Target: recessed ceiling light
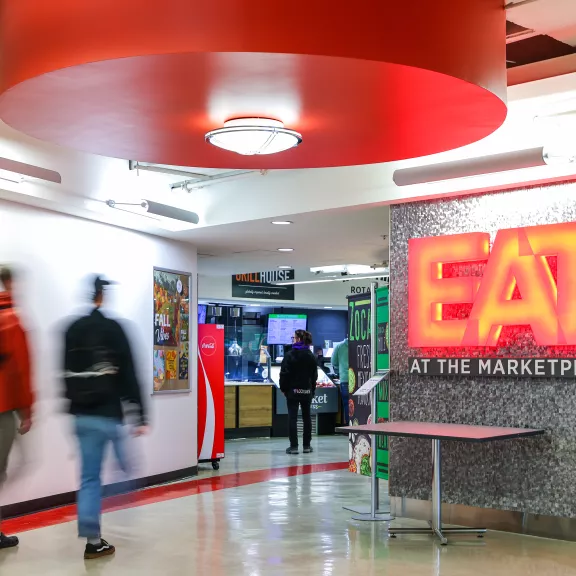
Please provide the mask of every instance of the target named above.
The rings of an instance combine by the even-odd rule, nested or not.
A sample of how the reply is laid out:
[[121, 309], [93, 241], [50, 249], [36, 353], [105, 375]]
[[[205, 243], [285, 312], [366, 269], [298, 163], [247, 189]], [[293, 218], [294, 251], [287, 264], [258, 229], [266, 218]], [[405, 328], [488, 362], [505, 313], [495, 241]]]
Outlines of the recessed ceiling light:
[[328, 309], [333, 309], [333, 307], [331, 306], [326, 306], [323, 308]]
[[280, 252], [291, 252], [295, 250], [292, 248], [278, 248], [277, 250]]
[[285, 221], [272, 221], [271, 223], [274, 225], [290, 225], [294, 223], [291, 221], [287, 221], [287, 220]]
[[208, 132], [205, 137], [206, 141], [213, 145], [223, 149], [243, 155], [251, 155], [272, 154], [282, 152], [299, 145], [302, 141], [302, 136], [297, 132], [284, 128], [282, 121], [264, 118], [239, 118], [229, 120], [224, 123], [224, 127]]
[[278, 266], [279, 269], [286, 270], [291, 270], [292, 268], [292, 266], [286, 265], [282, 265]]

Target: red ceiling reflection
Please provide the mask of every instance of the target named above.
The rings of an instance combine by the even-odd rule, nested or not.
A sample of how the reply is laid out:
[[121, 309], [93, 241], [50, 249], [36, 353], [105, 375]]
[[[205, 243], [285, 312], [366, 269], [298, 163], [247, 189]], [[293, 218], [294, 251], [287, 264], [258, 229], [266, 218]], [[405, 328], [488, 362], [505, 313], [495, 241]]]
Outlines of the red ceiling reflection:
[[[483, 138], [498, 128], [506, 117], [505, 18], [501, 0], [413, 0], [409, 3], [369, 0], [340, 7], [326, 0], [249, 0], [149, 0], [144, 6], [140, 0], [3, 0], [0, 40], [3, 73], [0, 88], [0, 117], [11, 126], [40, 139], [94, 153], [157, 163], [226, 168], [297, 168], [367, 164], [426, 155], [459, 147]], [[305, 140], [299, 148], [273, 156], [245, 157], [215, 148], [204, 142], [204, 134], [234, 117], [261, 116], [282, 120], [286, 127], [301, 132]]]

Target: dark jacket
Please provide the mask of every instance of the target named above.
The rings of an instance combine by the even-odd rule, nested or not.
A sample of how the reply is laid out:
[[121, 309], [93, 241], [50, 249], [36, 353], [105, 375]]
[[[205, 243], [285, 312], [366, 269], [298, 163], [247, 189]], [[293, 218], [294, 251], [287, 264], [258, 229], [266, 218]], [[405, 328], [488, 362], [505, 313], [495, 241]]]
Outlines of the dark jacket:
[[280, 379], [280, 390], [288, 397], [309, 397], [311, 400], [314, 396], [318, 377], [318, 368], [314, 354], [307, 348], [300, 348], [296, 346], [286, 352], [281, 366]]
[[146, 424], [146, 415], [134, 367], [132, 354], [126, 334], [118, 322], [106, 317], [96, 308], [91, 314], [75, 321], [65, 333], [64, 377], [66, 398], [70, 401], [69, 412], [74, 415], [84, 415], [108, 417], [122, 421], [124, 416], [122, 401], [134, 404], [141, 424]]

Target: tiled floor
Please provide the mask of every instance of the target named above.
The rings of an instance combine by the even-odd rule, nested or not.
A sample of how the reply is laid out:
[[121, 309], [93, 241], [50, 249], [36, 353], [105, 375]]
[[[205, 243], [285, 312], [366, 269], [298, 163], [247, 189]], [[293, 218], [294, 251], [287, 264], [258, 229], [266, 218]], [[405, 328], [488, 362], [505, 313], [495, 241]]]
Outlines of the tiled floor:
[[[262, 576], [266, 575], [363, 576], [381, 575], [416, 576], [531, 576], [555, 576], [576, 575], [576, 544], [491, 532], [483, 540], [463, 536], [444, 549], [427, 537], [404, 537], [389, 541], [385, 525], [351, 522], [350, 514], [342, 509], [343, 504], [369, 501], [368, 479], [355, 476], [344, 470], [278, 478], [266, 482], [200, 494], [110, 513], [105, 516], [105, 536], [119, 548], [115, 557], [85, 563], [82, 558], [83, 544], [77, 540], [75, 523], [71, 522], [23, 533], [20, 550], [0, 553], [0, 576], [78, 576], [86, 574], [97, 576]], [[313, 462], [337, 462], [346, 457], [346, 439], [330, 438], [318, 441], [315, 455], [289, 458], [283, 453], [286, 443], [275, 441], [239, 441], [228, 443], [226, 460], [222, 464], [221, 474]], [[214, 474], [208, 464], [201, 471], [201, 477]]]

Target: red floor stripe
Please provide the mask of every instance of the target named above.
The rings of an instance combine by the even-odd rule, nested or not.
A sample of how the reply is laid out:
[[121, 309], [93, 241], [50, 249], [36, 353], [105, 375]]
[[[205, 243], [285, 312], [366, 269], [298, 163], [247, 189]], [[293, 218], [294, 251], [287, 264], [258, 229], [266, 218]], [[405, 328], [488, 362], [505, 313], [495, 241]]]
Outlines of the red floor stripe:
[[[346, 469], [349, 463], [313, 464], [244, 472], [193, 480], [172, 484], [153, 487], [129, 494], [107, 499], [103, 505], [106, 512], [149, 505], [155, 503], [199, 494], [214, 491], [245, 486], [268, 481], [275, 479], [315, 473]], [[58, 508], [4, 521], [1, 529], [8, 534], [19, 533], [72, 521], [76, 519], [76, 504]]]

